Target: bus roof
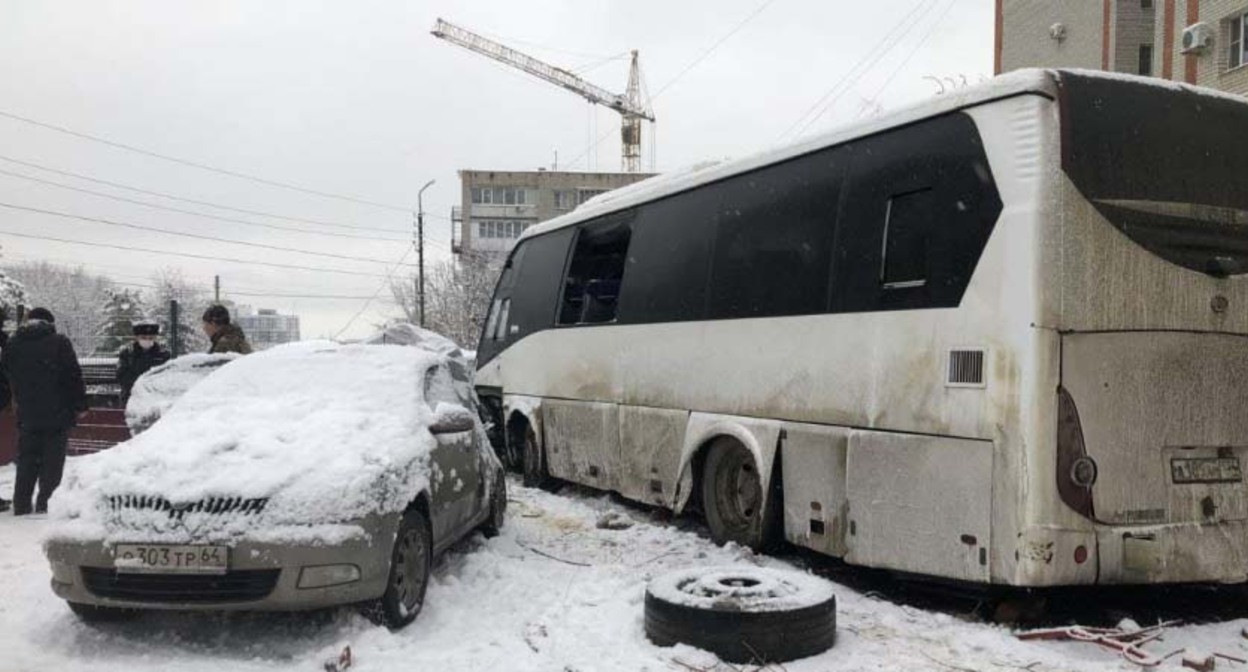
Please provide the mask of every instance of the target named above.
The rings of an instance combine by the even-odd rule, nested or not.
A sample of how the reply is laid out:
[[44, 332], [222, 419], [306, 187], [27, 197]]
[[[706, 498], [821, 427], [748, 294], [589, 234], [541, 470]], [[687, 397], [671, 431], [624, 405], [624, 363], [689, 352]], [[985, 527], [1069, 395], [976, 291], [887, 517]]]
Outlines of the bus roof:
[[1027, 93], [1036, 93], [1055, 99], [1057, 91], [1056, 81], [1057, 71], [1040, 69], [1024, 69], [996, 77], [984, 83], [958, 90], [898, 109], [879, 117], [843, 126], [784, 145], [738, 159], [720, 162], [705, 162], [659, 175], [594, 197], [572, 212], [525, 229], [521, 239], [559, 229], [745, 172], [832, 146], [932, 117], [999, 99]]

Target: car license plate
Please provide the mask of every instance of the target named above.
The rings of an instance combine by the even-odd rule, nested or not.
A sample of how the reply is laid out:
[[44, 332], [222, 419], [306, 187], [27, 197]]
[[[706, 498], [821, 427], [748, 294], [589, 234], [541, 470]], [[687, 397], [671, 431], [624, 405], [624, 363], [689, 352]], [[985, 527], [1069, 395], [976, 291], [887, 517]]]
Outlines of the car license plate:
[[228, 568], [228, 546], [200, 545], [119, 544], [114, 547], [114, 567], [118, 573], [225, 574]]
[[1242, 474], [1238, 457], [1220, 457], [1216, 458], [1171, 458], [1172, 481], [1177, 484], [1190, 483], [1205, 483], [1238, 482], [1242, 481]]

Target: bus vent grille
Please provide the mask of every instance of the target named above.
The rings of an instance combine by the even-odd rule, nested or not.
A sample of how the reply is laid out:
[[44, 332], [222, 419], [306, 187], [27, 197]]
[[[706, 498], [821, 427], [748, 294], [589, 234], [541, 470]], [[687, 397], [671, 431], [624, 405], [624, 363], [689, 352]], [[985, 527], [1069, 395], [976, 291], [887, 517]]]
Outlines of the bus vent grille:
[[981, 349], [961, 349], [950, 351], [947, 384], [953, 386], [969, 386], [980, 387], [984, 386], [984, 371], [985, 351]]

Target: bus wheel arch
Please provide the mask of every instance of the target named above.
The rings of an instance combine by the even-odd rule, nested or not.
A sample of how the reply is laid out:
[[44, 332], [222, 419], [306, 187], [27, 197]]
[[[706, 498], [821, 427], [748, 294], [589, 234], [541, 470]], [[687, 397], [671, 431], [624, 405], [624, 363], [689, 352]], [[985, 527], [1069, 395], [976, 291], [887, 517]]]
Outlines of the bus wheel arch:
[[[735, 541], [759, 550], [770, 547], [783, 536], [782, 495], [778, 450], [779, 430], [777, 424], [759, 421], [757, 428], [734, 422], [715, 423], [688, 434], [678, 479], [677, 500], [673, 508], [678, 514], [687, 508], [697, 509], [702, 512], [717, 541]], [[756, 494], [747, 496], [738, 516], [726, 515], [724, 489], [736, 487], [724, 481], [725, 477], [741, 481], [739, 474], [745, 474], [746, 490]], [[742, 529], [740, 514], [753, 516], [752, 526], [748, 533]], [[718, 492], [718, 504], [706, 500]], [[708, 459], [713, 462], [709, 466], [715, 473], [708, 476]], [[728, 526], [732, 531], [725, 527], [725, 519], [732, 519]], [[708, 483], [707, 478], [717, 478], [715, 482]]]

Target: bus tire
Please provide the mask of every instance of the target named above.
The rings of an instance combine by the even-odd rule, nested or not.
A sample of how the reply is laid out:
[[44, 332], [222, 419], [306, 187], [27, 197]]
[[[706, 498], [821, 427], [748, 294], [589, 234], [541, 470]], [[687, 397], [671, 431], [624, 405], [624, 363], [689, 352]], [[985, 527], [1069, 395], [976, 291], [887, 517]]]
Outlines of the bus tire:
[[702, 508], [713, 539], [720, 544], [734, 542], [758, 551], [766, 550], [776, 542], [780, 531], [780, 491], [778, 480], [774, 479], [769, 498], [762, 488], [761, 472], [752, 453], [737, 440], [731, 437], [720, 437], [711, 444], [704, 461], [701, 482]]
[[710, 651], [727, 663], [750, 663], [763, 666], [817, 655], [833, 647], [836, 634], [836, 602], [830, 583], [820, 578], [792, 571], [780, 571], [750, 566], [733, 566], [721, 568], [707, 567], [679, 570], [655, 578], [646, 590], [644, 625], [647, 636], [657, 646], [671, 646], [681, 643]]
[[550, 490], [556, 485], [556, 481], [549, 473], [545, 454], [542, 446], [538, 443], [536, 435], [532, 428], [526, 425], [524, 429], [523, 482], [525, 486]]

